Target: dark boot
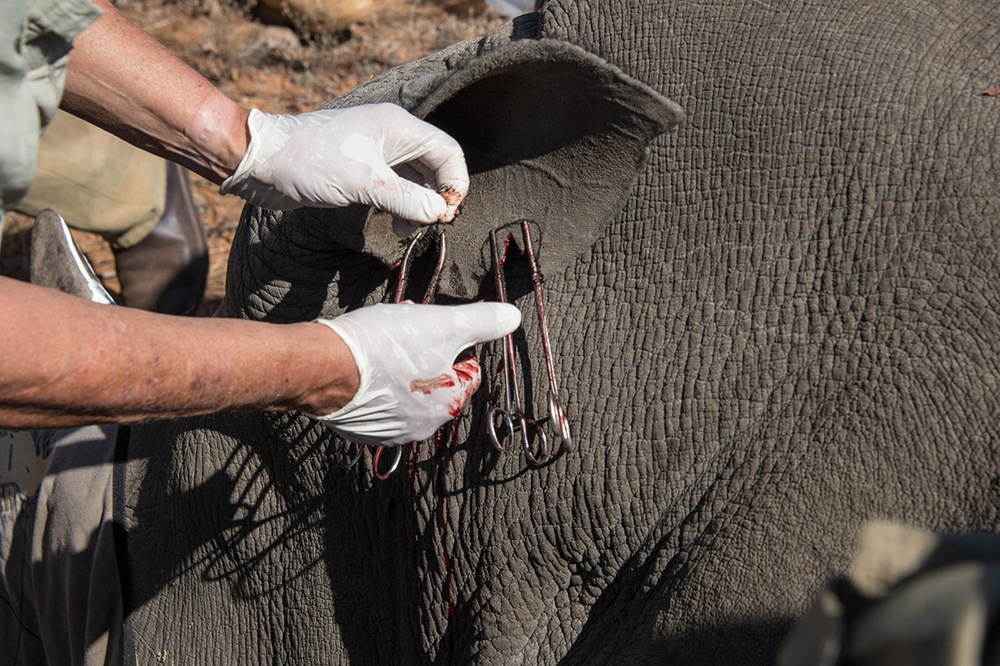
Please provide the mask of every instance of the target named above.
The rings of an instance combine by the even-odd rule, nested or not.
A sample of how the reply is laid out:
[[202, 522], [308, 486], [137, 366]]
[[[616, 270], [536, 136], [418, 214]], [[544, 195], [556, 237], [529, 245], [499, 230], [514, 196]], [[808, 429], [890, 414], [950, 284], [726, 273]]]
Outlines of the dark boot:
[[147, 237], [131, 247], [114, 251], [117, 271], [125, 306], [169, 314], [182, 315], [193, 314], [200, 303], [206, 288], [209, 265], [208, 246], [204, 230], [193, 201], [187, 171], [178, 165], [168, 162], [165, 209], [163, 215]]

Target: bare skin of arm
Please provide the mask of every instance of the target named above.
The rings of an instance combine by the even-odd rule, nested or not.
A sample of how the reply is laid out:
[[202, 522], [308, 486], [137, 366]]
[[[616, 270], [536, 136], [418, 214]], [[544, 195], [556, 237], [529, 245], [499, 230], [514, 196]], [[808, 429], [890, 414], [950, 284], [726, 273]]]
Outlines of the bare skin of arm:
[[247, 125], [249, 111], [227, 97], [104, 0], [94, 0], [94, 4], [104, 10], [105, 14], [76, 37], [69, 59], [62, 108], [150, 152], [180, 164], [218, 185], [234, 172], [246, 151], [250, 137]]
[[[69, 426], [106, 422], [123, 423], [232, 410], [297, 409], [318, 415], [331, 413], [348, 402], [358, 389], [359, 374], [349, 349], [330, 328], [312, 323], [277, 325], [237, 320], [180, 318], [100, 305], [39, 287], [0, 277], [0, 337], [5, 343], [0, 353], [0, 427], [19, 429]], [[247, 110], [233, 102], [103, 0], [95, 1], [106, 13], [77, 37], [70, 58], [62, 107], [154, 153], [178, 162], [218, 184], [236, 169], [248, 145]]]
[[0, 350], [0, 427], [18, 429], [71, 426], [107, 422], [123, 423], [232, 410], [275, 410], [296, 409], [315, 414], [331, 413], [350, 401], [358, 389], [359, 377], [351, 352], [340, 338], [325, 325], [306, 323], [282, 325], [236, 320], [174, 317], [98, 304], [49, 289], [0, 277], [0, 337], [5, 343]]

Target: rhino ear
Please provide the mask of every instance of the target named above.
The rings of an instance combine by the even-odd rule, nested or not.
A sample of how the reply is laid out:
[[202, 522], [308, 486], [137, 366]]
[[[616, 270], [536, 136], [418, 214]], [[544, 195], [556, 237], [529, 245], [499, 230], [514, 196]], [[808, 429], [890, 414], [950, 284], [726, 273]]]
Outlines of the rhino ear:
[[[400, 96], [411, 112], [451, 134], [464, 148], [472, 183], [459, 217], [447, 228], [449, 260], [440, 288], [442, 295], [460, 298], [473, 297], [492, 266], [487, 239], [491, 230], [525, 219], [532, 220], [539, 237], [535, 243], [541, 270], [548, 277], [563, 270], [598, 239], [604, 228], [621, 210], [655, 138], [681, 121], [684, 114], [678, 105], [594, 55], [562, 41], [522, 39], [467, 60], [462, 67], [409, 82]], [[373, 211], [365, 225], [365, 249], [390, 263], [399, 259], [400, 247], [384, 214]]]

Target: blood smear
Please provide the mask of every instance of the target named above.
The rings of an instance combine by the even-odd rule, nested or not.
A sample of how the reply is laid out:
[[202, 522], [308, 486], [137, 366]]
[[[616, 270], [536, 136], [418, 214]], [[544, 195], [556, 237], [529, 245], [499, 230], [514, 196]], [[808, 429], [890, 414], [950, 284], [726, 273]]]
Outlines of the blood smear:
[[448, 406], [448, 411], [452, 418], [457, 418], [472, 395], [480, 386], [481, 380], [480, 367], [476, 359], [470, 358], [454, 366], [455, 371], [459, 378], [462, 388], [461, 394], [450, 402]]
[[447, 388], [455, 386], [455, 381], [449, 374], [442, 374], [438, 376], [430, 379], [417, 380], [413, 380], [410, 385], [410, 389], [411, 393], [421, 393], [428, 396], [432, 391], [443, 388]]

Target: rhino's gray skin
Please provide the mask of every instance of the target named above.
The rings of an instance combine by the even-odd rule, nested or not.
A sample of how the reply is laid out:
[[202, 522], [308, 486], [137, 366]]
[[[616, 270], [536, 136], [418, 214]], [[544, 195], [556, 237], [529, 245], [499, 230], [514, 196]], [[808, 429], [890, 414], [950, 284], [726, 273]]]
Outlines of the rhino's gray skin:
[[[486, 390], [479, 394], [453, 441], [422, 444], [417, 465], [385, 482], [372, 481], [369, 454], [350, 472], [335, 466], [325, 429], [295, 415], [233, 414], [134, 428], [120, 490], [127, 545], [131, 647], [140, 663], [573, 664], [631, 663], [762, 664], [770, 660], [791, 623], [827, 579], [845, 569], [856, 530], [867, 518], [889, 518], [943, 531], [997, 530], [1000, 507], [1000, 182], [1000, 100], [981, 93], [1000, 84], [1000, 4], [983, 0], [708, 2], [551, 0], [540, 13], [379, 78], [338, 103], [392, 99], [444, 125], [469, 121], [421, 107], [448, 76], [514, 41], [547, 38], [577, 45], [654, 90], [645, 130], [654, 141], [644, 168], [642, 150], [610, 140], [598, 122], [575, 142], [607, 157], [610, 175], [639, 174], [621, 198], [609, 191], [585, 205], [616, 209], [576, 221], [593, 238], [577, 250], [550, 239], [575, 235], [534, 189], [515, 190], [527, 209], [507, 210], [514, 195], [501, 181], [473, 211], [455, 223], [477, 229], [479, 244], [459, 243], [443, 298], [459, 299], [484, 273], [481, 251], [487, 229], [530, 214], [542, 217], [548, 312], [557, 370], [579, 449], [535, 470], [518, 454], [498, 455], [485, 437]], [[362, 210], [266, 215], [248, 208], [231, 259], [225, 315], [277, 321], [303, 320], [386, 298], [396, 244]], [[540, 405], [545, 382], [526, 282], [515, 275], [513, 288], [524, 313], [533, 403]], [[566, 109], [542, 81], [533, 93], [540, 120], [549, 107], [571, 125], [584, 108]], [[586, 187], [552, 169], [557, 185], [584, 200]], [[489, 121], [504, 103], [462, 106]], [[512, 94], [525, 70], [513, 69], [498, 88]], [[486, 381], [495, 381], [496, 355], [485, 350]], [[681, 105], [687, 120], [662, 134], [680, 115], [661, 95]], [[474, 145], [478, 175], [489, 173]]]

